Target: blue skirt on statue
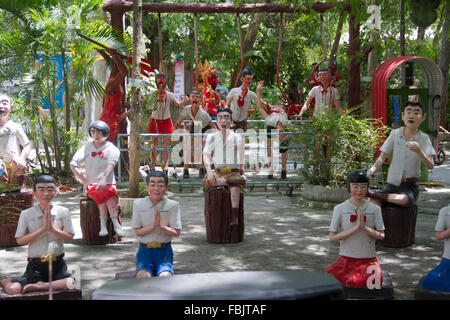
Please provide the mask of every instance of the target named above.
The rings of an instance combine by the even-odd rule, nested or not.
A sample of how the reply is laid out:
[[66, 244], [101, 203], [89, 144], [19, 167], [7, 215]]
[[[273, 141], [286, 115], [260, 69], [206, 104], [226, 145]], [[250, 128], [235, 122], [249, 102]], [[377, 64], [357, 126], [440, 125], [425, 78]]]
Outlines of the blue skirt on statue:
[[423, 284], [423, 288], [425, 289], [450, 292], [450, 259], [443, 258], [440, 264], [427, 275], [424, 279]]

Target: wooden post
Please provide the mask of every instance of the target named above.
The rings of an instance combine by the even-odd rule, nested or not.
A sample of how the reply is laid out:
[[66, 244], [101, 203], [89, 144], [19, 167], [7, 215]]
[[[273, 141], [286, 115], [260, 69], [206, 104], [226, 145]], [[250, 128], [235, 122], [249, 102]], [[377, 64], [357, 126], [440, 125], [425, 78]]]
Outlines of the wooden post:
[[115, 235], [113, 224], [110, 218], [108, 216], [107, 225], [108, 235], [104, 237], [99, 237], [100, 225], [100, 217], [98, 208], [95, 202], [92, 200], [86, 198], [80, 200], [80, 223], [82, 234], [83, 241], [88, 244], [93, 245], [101, 245], [119, 242], [121, 238]]
[[385, 226], [385, 237], [382, 242], [382, 246], [400, 248], [409, 246], [415, 243], [415, 230], [417, 214], [417, 204], [410, 207], [402, 207], [388, 204], [390, 205], [383, 205], [382, 210], [383, 221]]
[[238, 218], [239, 224], [236, 226], [230, 226], [232, 215], [230, 192], [226, 189], [213, 188], [205, 189], [205, 200], [204, 213], [205, 217], [207, 241], [213, 243], [235, 243], [243, 241], [244, 233], [244, 196], [242, 191], [240, 194], [239, 213]]
[[[130, 143], [129, 147], [130, 161], [129, 192], [129, 197], [137, 197], [139, 192], [139, 186], [140, 176], [139, 172], [140, 162], [140, 153], [139, 149], [140, 141], [140, 124], [141, 118], [140, 93], [140, 89], [137, 87], [132, 89], [131, 96], [131, 106], [130, 119], [131, 123], [130, 130]], [[142, 38], [142, 0], [134, 0], [137, 1], [133, 13], [134, 20], [133, 31], [133, 55], [132, 78], [140, 80], [140, 64], [144, 46]]]
[[[352, 12], [350, 12], [349, 23], [349, 42], [348, 55], [351, 60], [348, 69], [348, 107], [351, 108], [355, 107], [361, 102], [360, 95], [361, 86], [360, 85], [360, 65], [361, 61], [359, 56], [360, 52], [360, 42], [359, 38], [360, 30], [360, 23], [355, 21], [356, 17]], [[360, 115], [360, 110], [356, 110], [356, 115]]]
[[34, 202], [33, 197], [33, 192], [29, 190], [25, 192], [15, 191], [17, 192], [6, 192], [0, 195], [0, 247], [12, 247], [17, 246], [15, 235], [20, 214], [24, 210], [29, 208], [33, 206]]

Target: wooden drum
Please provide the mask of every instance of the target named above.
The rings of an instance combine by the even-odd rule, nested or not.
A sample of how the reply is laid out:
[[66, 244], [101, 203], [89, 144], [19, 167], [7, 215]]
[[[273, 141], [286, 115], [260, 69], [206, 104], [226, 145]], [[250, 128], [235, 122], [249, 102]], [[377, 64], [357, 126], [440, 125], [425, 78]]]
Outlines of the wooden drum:
[[205, 196], [205, 200], [204, 213], [206, 225], [206, 233], [207, 241], [213, 243], [235, 243], [243, 241], [244, 233], [244, 195], [242, 191], [240, 194], [240, 201], [238, 218], [239, 224], [231, 226], [230, 224], [232, 220], [232, 208], [231, 204], [230, 193], [228, 189], [223, 187], [209, 187], [204, 190]]
[[24, 210], [32, 207], [34, 203], [33, 192], [31, 189], [24, 191], [5, 192], [0, 195], [0, 247], [12, 247], [17, 246], [15, 235], [20, 214]]
[[95, 245], [101, 245], [115, 243], [121, 240], [115, 233], [112, 221], [108, 215], [107, 225], [108, 235], [104, 237], [99, 237], [100, 225], [100, 217], [98, 208], [95, 202], [90, 199], [86, 198], [80, 200], [80, 223], [82, 234], [83, 241], [88, 244]]
[[403, 207], [390, 204], [386, 204], [382, 206], [382, 215], [385, 228], [385, 239], [381, 242], [384, 247], [391, 247], [400, 248], [409, 246], [415, 243], [415, 230], [417, 214], [417, 204], [410, 207]]

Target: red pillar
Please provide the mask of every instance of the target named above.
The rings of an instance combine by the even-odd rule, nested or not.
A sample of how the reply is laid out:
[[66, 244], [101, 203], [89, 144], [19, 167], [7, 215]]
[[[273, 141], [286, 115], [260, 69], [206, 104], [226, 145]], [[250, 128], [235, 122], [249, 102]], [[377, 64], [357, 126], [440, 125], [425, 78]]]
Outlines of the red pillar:
[[[124, 32], [123, 16], [127, 10], [119, 6], [115, 6], [108, 9], [110, 13], [111, 17], [111, 26], [115, 29], [119, 30], [120, 32]], [[128, 151], [121, 151], [121, 159], [120, 157], [121, 165], [121, 169], [122, 175], [128, 172], [127, 167], [128, 169], [129, 158]], [[127, 122], [126, 117], [119, 122], [119, 129], [118, 133], [123, 134], [127, 133]], [[120, 104], [118, 110], [118, 114], [122, 113], [124, 108], [124, 104], [126, 93], [125, 81], [122, 85], [123, 85], [124, 93]], [[120, 144], [121, 148], [128, 148], [128, 140], [125, 136], [125, 138], [121, 138]], [[115, 1], [119, 4], [123, 1]], [[116, 167], [115, 173], [118, 173]]]

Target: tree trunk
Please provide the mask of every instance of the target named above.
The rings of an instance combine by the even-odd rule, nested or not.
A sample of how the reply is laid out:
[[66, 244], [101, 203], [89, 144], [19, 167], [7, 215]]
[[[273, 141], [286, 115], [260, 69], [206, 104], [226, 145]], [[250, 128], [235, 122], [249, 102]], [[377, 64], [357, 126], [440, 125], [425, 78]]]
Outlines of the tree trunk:
[[[445, 20], [445, 18], [449, 15], [447, 14], [446, 16], [446, 10], [447, 6], [445, 3], [442, 7], [441, 13], [440, 14], [440, 18], [438, 22], [432, 43], [432, 45], [437, 51], [439, 47], [439, 52], [442, 48], [439, 45], [440, 40], [443, 39], [442, 35], [444, 31], [443, 27]], [[440, 57], [437, 53], [435, 56], [434, 62], [439, 65], [439, 57]]]
[[[355, 21], [357, 19], [353, 13], [350, 13], [349, 24], [349, 42], [348, 55], [351, 60], [348, 69], [348, 108], [353, 108], [357, 106], [361, 101], [360, 94], [361, 90], [360, 81], [360, 68], [361, 60], [359, 56], [360, 54], [360, 41], [359, 37], [360, 31], [360, 23]], [[356, 115], [360, 115], [360, 110], [355, 110]]]
[[[57, 126], [56, 107], [56, 86], [55, 82], [56, 80], [53, 76], [51, 83], [49, 94], [49, 107], [51, 119], [51, 126], [53, 146], [53, 150], [55, 161], [56, 175], [59, 176], [61, 175], [61, 161], [59, 145], [59, 138]], [[49, 165], [51, 169], [51, 162]]]
[[[65, 49], [63, 48], [61, 49], [62, 67], [63, 81], [65, 93], [64, 95], [65, 99], [64, 103], [65, 113], [65, 130], [66, 134], [69, 134], [71, 130], [71, 119], [70, 90], [70, 85], [67, 73], [66, 66], [66, 62]], [[63, 158], [64, 164], [64, 171], [68, 173], [70, 170], [69, 162], [70, 164], [70, 144], [66, 141], [65, 145], [64, 160]]]
[[[367, 76], [372, 77], [375, 71], [376, 61], [376, 49], [375, 44], [377, 37], [377, 32], [371, 31], [369, 40], [370, 44], [373, 48], [368, 55], [368, 59]], [[366, 84], [364, 107], [364, 115], [367, 119], [372, 117], [372, 90], [371, 81]], [[378, 0], [371, 0], [371, 5], [377, 5]]]
[[406, 51], [405, 32], [405, 0], [401, 0], [400, 7], [400, 55], [402, 56], [406, 56]]
[[[134, 86], [131, 90], [131, 102], [130, 119], [131, 123], [130, 132], [130, 140], [129, 149], [130, 163], [129, 168], [130, 172], [129, 177], [129, 197], [137, 197], [139, 192], [139, 182], [140, 174], [139, 176], [140, 159], [139, 155], [140, 125], [141, 110], [140, 103], [140, 89]], [[140, 66], [142, 54], [145, 48], [142, 39], [142, 0], [133, 0], [133, 53], [132, 78], [140, 80]]]
[[330, 50], [329, 62], [332, 63], [336, 63], [336, 57], [342, 32], [343, 24], [343, 23], [345, 19], [345, 10], [341, 10], [335, 35], [331, 51]]
[[[245, 34], [243, 41], [243, 50], [244, 54], [249, 51], [252, 50], [258, 33], [259, 27], [262, 17], [261, 13], [254, 13], [251, 20], [248, 28]], [[240, 77], [239, 73], [241, 64], [241, 61], [239, 61], [231, 77], [230, 87], [234, 87], [234, 82], [235, 84], [236, 77]], [[244, 58], [244, 65], [248, 64], [248, 58]]]
[[443, 5], [446, 6], [445, 11], [445, 19], [442, 31], [441, 39], [442, 39], [440, 55], [439, 61], [439, 65], [443, 75], [443, 83], [442, 106], [440, 120], [441, 118], [440, 124], [444, 127], [448, 128], [447, 117], [447, 112], [448, 90], [449, 71], [450, 55], [450, 47], [448, 30], [449, 28], [450, 4], [447, 3]]

